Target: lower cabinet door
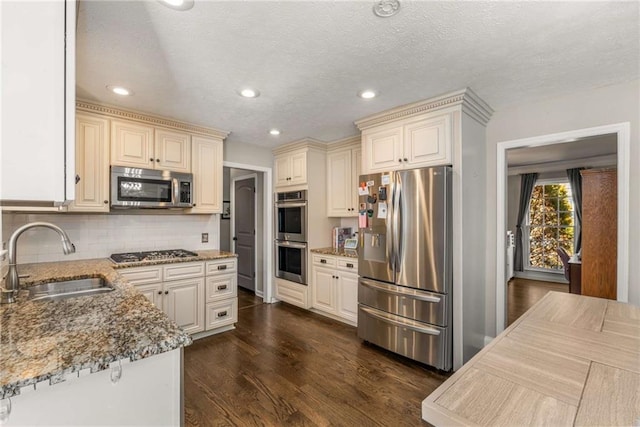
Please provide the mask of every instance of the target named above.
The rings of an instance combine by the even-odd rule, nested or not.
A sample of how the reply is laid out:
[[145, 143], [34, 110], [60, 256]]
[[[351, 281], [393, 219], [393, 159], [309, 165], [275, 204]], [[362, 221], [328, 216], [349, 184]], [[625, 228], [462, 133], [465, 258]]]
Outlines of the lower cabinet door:
[[314, 267], [312, 291], [312, 307], [316, 309], [331, 313], [336, 313], [335, 281], [335, 275], [333, 270], [324, 268]]
[[141, 293], [151, 302], [156, 305], [159, 309], [163, 310], [163, 283], [152, 283], [150, 284], [138, 285], [134, 285], [137, 290]]
[[229, 299], [206, 304], [206, 330], [211, 330], [226, 326], [231, 325], [237, 322], [237, 314], [238, 310], [237, 302], [237, 298]]
[[204, 277], [172, 281], [164, 283], [165, 295], [165, 311], [169, 317], [177, 323], [186, 332], [192, 334], [204, 330]]
[[338, 315], [356, 324], [358, 316], [358, 275], [356, 274], [342, 273], [338, 272], [337, 298], [338, 300]]

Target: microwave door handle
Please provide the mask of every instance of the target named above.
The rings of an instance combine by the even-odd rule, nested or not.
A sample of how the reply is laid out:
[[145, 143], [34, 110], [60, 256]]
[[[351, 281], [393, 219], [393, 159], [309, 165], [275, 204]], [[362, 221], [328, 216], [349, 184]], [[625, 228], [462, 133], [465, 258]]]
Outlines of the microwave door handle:
[[297, 243], [286, 241], [280, 241], [276, 240], [276, 246], [287, 247], [302, 249], [306, 249], [306, 244], [302, 243]]
[[180, 189], [179, 187], [179, 183], [177, 178], [173, 178], [171, 179], [172, 185], [172, 205], [175, 206], [177, 205], [180, 199], [179, 194]]

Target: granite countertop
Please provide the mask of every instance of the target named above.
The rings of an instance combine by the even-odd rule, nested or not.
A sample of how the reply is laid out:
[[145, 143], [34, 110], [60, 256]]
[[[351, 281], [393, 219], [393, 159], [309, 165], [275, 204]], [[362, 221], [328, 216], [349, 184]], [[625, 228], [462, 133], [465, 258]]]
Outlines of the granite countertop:
[[318, 248], [309, 250], [313, 253], [328, 255], [339, 256], [351, 258], [358, 258], [357, 250], [353, 249], [336, 248], [330, 247], [325, 248]]
[[[108, 259], [91, 259], [85, 260], [18, 265], [18, 274], [30, 276], [21, 280], [21, 288], [16, 303], [0, 305], [0, 399], [20, 394], [20, 388], [27, 387], [32, 390], [35, 384], [46, 381], [53, 384], [78, 376], [83, 372], [95, 372], [108, 368], [110, 363], [123, 359], [138, 360], [191, 344], [191, 338], [161, 311], [118, 274], [115, 268], [129, 267], [134, 265], [117, 265]], [[27, 301], [28, 292], [25, 288], [49, 281], [69, 280], [88, 277], [102, 277], [114, 287], [114, 291], [103, 294], [53, 301]], [[197, 252], [198, 256], [179, 260], [178, 262], [201, 261], [232, 257], [237, 255], [221, 251], [210, 250]], [[168, 263], [164, 260], [153, 264]]]

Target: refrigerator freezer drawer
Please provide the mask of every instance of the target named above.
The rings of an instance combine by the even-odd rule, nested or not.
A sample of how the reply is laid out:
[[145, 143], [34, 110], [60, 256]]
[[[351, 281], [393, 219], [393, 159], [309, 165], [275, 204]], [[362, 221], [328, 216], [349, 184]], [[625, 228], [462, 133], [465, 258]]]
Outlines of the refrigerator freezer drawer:
[[393, 314], [426, 323], [433, 324], [445, 327], [449, 325], [449, 296], [391, 284], [368, 279], [361, 278], [358, 287], [358, 302], [367, 306]]
[[359, 305], [358, 312], [358, 337], [364, 340], [406, 357], [435, 367], [442, 370], [447, 371], [452, 369], [451, 339], [450, 328], [444, 328], [431, 325], [383, 312], [363, 305]]

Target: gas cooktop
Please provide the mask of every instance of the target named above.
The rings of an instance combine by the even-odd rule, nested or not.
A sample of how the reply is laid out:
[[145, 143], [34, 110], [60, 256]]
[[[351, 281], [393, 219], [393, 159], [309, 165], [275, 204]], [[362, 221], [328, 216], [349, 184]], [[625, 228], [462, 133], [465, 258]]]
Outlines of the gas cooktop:
[[141, 252], [135, 252], [114, 254], [110, 255], [110, 259], [116, 263], [126, 263], [146, 261], [165, 260], [180, 258], [194, 257], [198, 254], [181, 249], [173, 249], [171, 250], [164, 250]]

